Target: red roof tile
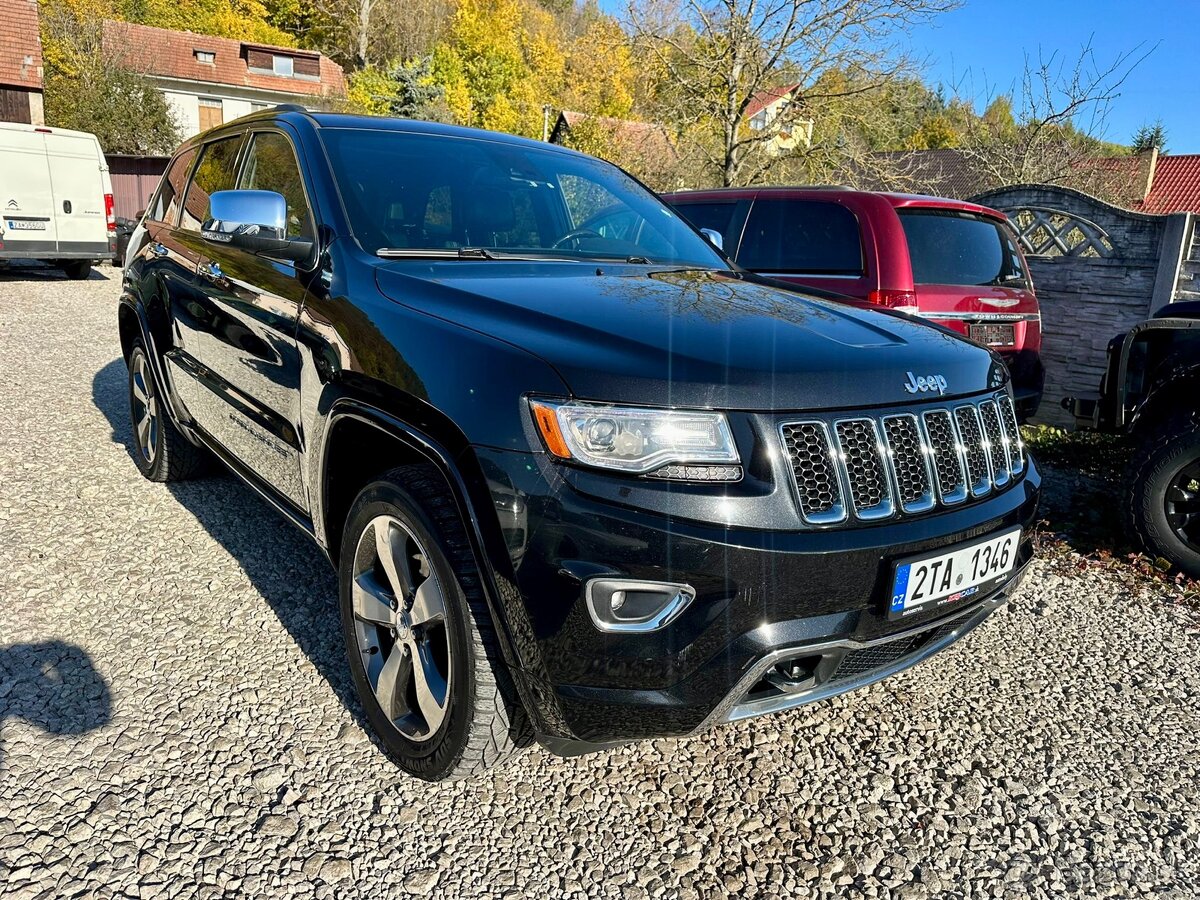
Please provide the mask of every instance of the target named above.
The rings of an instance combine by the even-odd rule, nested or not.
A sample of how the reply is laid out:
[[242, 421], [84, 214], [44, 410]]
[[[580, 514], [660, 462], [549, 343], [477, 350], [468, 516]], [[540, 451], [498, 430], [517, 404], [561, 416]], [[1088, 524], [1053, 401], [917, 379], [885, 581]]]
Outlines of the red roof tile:
[[37, 0], [6, 0], [3, 14], [0, 18], [0, 85], [37, 89], [42, 88], [42, 59], [39, 35], [39, 21]]
[[[153, 76], [253, 88], [297, 95], [341, 95], [346, 90], [342, 67], [315, 51], [270, 46], [224, 38], [116, 21], [104, 21], [104, 45], [120, 54], [126, 64]], [[247, 51], [261, 51], [289, 55], [298, 60], [316, 60], [320, 78], [285, 77], [251, 71], [247, 62]], [[197, 60], [196, 51], [212, 53], [215, 61], [208, 63]]]
[[1151, 188], [1140, 208], [1143, 212], [1164, 214], [1178, 212], [1189, 212], [1200, 213], [1200, 153], [1179, 155], [1159, 155]]
[[775, 102], [789, 96], [801, 86], [797, 83], [789, 85], [764, 89], [759, 91], [752, 95], [744, 115], [748, 119], [752, 117]]

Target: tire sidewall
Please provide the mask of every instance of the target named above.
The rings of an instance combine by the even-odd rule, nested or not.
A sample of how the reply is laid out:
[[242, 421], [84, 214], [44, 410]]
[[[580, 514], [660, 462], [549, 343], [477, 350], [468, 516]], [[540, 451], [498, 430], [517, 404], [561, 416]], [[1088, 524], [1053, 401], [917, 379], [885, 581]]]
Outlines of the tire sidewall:
[[1136, 532], [1141, 536], [1149, 551], [1163, 556], [1193, 576], [1200, 575], [1200, 553], [1181, 539], [1168, 522], [1166, 512], [1166, 493], [1173, 480], [1182, 469], [1200, 457], [1200, 432], [1192, 431], [1177, 435], [1149, 455], [1140, 475], [1135, 471], [1131, 488], [1132, 495], [1131, 512], [1141, 520], [1133, 523]]
[[152, 380], [154, 375], [143, 345], [140, 340], [135, 342], [131, 350], [128, 365], [128, 382], [127, 386], [129, 405], [129, 417], [132, 446], [131, 451], [137, 466], [142, 473], [153, 480], [158, 474], [163, 460], [164, 420], [163, 415], [164, 411], [161, 399], [161, 394], [156, 383], [152, 385], [159, 407], [159, 422], [156, 432], [153, 460], [146, 460], [141, 451], [137, 435], [137, 430], [133, 415], [135, 401], [134, 390], [134, 373], [137, 356], [147, 357], [147, 369]]
[[[398, 485], [378, 481], [368, 486], [359, 496], [349, 514], [342, 541], [338, 569], [341, 622], [352, 679], [367, 719], [388, 755], [409, 774], [432, 781], [439, 780], [455, 768], [468, 744], [476, 696], [475, 661], [469, 636], [470, 612], [458, 577], [447, 557], [441, 533], [414, 498]], [[381, 515], [395, 516], [413, 531], [427, 552], [431, 566], [442, 586], [447, 610], [446, 631], [449, 641], [451, 673], [450, 707], [440, 729], [426, 741], [414, 742], [400, 735], [383, 711], [372, 692], [355, 632], [351, 591], [355, 554], [363, 531], [374, 518]]]

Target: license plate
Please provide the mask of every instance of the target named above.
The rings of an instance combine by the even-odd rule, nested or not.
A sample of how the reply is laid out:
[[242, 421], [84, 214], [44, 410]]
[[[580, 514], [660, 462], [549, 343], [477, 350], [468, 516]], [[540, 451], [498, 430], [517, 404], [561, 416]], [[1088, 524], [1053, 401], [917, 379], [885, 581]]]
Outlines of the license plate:
[[998, 348], [1007, 348], [1016, 346], [1014, 325], [1008, 324], [985, 323], [975, 323], [969, 325], [969, 338], [975, 342], [987, 347]]
[[976, 596], [1006, 580], [1016, 567], [1021, 533], [1020, 528], [939, 554], [901, 561], [896, 569], [888, 618], [895, 619]]
[[44, 231], [47, 227], [47, 223], [43, 221], [17, 220], [8, 220], [7, 225], [10, 230], [37, 230]]

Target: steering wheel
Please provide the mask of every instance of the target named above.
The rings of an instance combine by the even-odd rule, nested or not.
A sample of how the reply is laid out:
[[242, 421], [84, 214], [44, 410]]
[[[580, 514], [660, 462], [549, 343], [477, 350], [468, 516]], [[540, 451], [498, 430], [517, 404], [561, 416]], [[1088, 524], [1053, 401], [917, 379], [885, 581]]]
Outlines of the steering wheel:
[[602, 235], [590, 229], [584, 228], [578, 228], [570, 231], [561, 237], [553, 243], [551, 249], [562, 249], [563, 245], [570, 241], [577, 241], [583, 238], [596, 238], [602, 240], [606, 240]]

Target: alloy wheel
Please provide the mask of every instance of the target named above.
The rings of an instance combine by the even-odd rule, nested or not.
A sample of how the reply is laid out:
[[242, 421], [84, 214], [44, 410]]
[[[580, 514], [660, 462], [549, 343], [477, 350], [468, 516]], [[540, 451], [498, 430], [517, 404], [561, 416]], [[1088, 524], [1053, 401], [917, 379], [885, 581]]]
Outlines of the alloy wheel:
[[1167, 488], [1165, 498], [1165, 511], [1168, 524], [1178, 537], [1182, 541], [1193, 550], [1200, 551], [1200, 458], [1186, 465], [1177, 472], [1171, 480]]
[[158, 402], [152, 376], [146, 355], [141, 351], [134, 354], [132, 369], [132, 418], [139, 452], [147, 464], [153, 464], [156, 452], [159, 424]]
[[426, 551], [414, 532], [394, 516], [383, 515], [373, 518], [361, 534], [355, 553], [351, 597], [357, 644], [372, 691], [387, 718], [404, 737], [414, 741], [426, 741], [437, 732], [448, 712], [451, 682], [451, 650], [447, 628], [445, 594]]

